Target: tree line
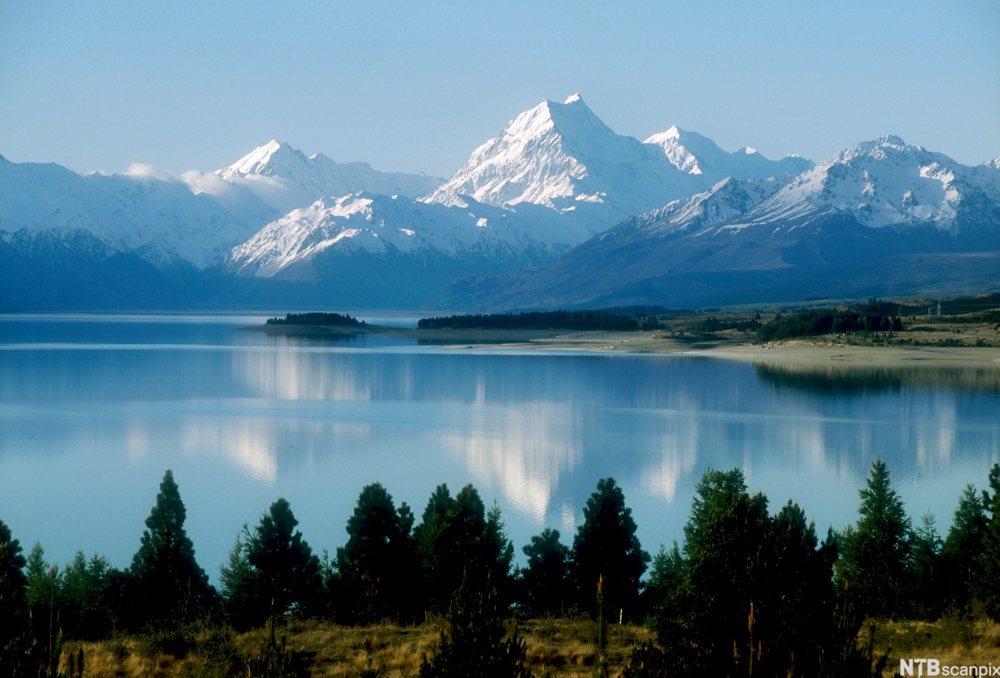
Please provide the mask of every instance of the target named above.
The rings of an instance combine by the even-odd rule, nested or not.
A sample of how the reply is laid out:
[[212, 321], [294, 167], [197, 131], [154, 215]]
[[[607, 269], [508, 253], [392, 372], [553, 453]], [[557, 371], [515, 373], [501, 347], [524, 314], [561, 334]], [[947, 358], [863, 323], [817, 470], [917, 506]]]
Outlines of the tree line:
[[879, 333], [898, 332], [904, 328], [897, 304], [872, 300], [866, 304], [846, 309], [816, 309], [776, 315], [772, 320], [764, 324], [757, 329], [756, 337], [758, 341], [775, 341], [785, 339], [830, 334]]
[[605, 311], [585, 310], [574, 311], [559, 310], [555, 311], [463, 315], [423, 318], [418, 321], [418, 329], [496, 329], [513, 330], [536, 329], [541, 330], [558, 329], [588, 331], [633, 331], [659, 328], [659, 322], [654, 317], [637, 314], [629, 315]]
[[319, 312], [308, 312], [306, 313], [287, 313], [284, 318], [276, 317], [269, 317], [266, 321], [265, 325], [309, 325], [362, 327], [367, 324], [363, 321], [359, 321], [356, 317], [346, 314]]
[[609, 622], [645, 623], [655, 631], [656, 641], [636, 649], [627, 668], [628, 675], [728, 675], [855, 676], [879, 671], [877, 657], [857, 639], [865, 617], [936, 618], [944, 614], [1000, 618], [1000, 464], [990, 470], [985, 491], [965, 488], [946, 534], [939, 533], [930, 515], [913, 525], [882, 461], [876, 461], [861, 492], [857, 523], [821, 537], [800, 506], [790, 501], [773, 514], [763, 493], [750, 494], [740, 470], [706, 472], [698, 484], [682, 540], [652, 557], [643, 549], [623, 491], [611, 477], [600, 480], [583, 508], [583, 520], [568, 544], [556, 530], [546, 528], [523, 547], [524, 565], [517, 568], [499, 507], [487, 507], [473, 485], [452, 494], [446, 484], [435, 488], [418, 521], [406, 502], [398, 504], [378, 482], [364, 487], [347, 524], [347, 541], [333, 554], [317, 554], [304, 538], [289, 502], [278, 498], [252, 527], [246, 526], [237, 537], [215, 588], [196, 560], [194, 547], [185, 530], [186, 511], [172, 472], [166, 471], [130, 566], [120, 570], [101, 557], [79, 554], [63, 569], [49, 564], [37, 543], [27, 555], [0, 520], [0, 664], [11, 675], [46, 675], [62, 639], [103, 639], [115, 633], [154, 634], [196, 623], [244, 630], [297, 618], [328, 618], [344, 625], [389, 620], [408, 625], [438, 614], [447, 620], [435, 654], [424, 659], [424, 675], [526, 675], [525, 646], [510, 618], [586, 615], [602, 628]]

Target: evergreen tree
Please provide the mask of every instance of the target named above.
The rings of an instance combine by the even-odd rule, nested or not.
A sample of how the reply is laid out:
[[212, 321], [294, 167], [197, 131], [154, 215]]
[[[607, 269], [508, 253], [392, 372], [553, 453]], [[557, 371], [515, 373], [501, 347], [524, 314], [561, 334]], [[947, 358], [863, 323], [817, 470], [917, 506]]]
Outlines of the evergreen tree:
[[881, 617], [903, 612], [911, 545], [910, 522], [905, 512], [903, 502], [891, 485], [889, 472], [883, 461], [875, 460], [866, 486], [860, 491], [861, 503], [859, 509], [860, 518], [855, 529], [845, 533], [841, 541], [841, 556], [837, 569], [838, 580], [854, 604], [871, 616]]
[[525, 678], [532, 675], [526, 666], [526, 645], [517, 632], [517, 628], [508, 636], [504, 627], [505, 604], [499, 600], [491, 581], [465, 576], [453, 597], [448, 616], [448, 630], [441, 632], [438, 648], [433, 656], [423, 658], [419, 675], [428, 678], [465, 678], [471, 676], [487, 678]]
[[688, 592], [695, 600], [684, 600], [680, 625], [690, 630], [682, 639], [664, 639], [672, 643], [666, 648], [704, 671], [724, 674], [747, 669], [755, 640], [763, 635], [760, 622], [773, 616], [773, 611], [765, 609], [765, 596], [773, 575], [767, 568], [769, 562], [758, 557], [771, 541], [767, 500], [761, 495], [748, 495], [741, 471], [734, 469], [728, 472], [708, 471], [697, 486], [690, 517], [684, 528]]
[[27, 578], [28, 621], [27, 654], [24, 659], [31, 672], [40, 675], [55, 674], [61, 650], [63, 633], [62, 617], [66, 606], [63, 601], [64, 594], [62, 578], [57, 567], [48, 565], [44, 559], [44, 553], [40, 545], [36, 543], [29, 555], [26, 568]]
[[527, 560], [526, 566], [521, 572], [521, 596], [524, 609], [532, 617], [563, 615], [570, 596], [569, 580], [567, 574], [570, 553], [568, 547], [560, 543], [560, 533], [553, 529], [545, 529], [541, 534], [533, 536], [530, 543], [522, 548]]
[[988, 515], [983, 542], [982, 553], [980, 557], [983, 576], [981, 590], [981, 596], [987, 613], [992, 619], [1000, 621], [1000, 464], [994, 464], [989, 474], [988, 481], [989, 489], [983, 491], [983, 506]]
[[669, 551], [662, 546], [652, 560], [648, 580], [643, 592], [643, 608], [647, 618], [648, 625], [654, 629], [659, 637], [668, 638], [675, 638], [680, 635], [684, 624], [682, 618], [686, 611], [684, 607], [688, 594], [687, 567], [676, 541]]
[[766, 497], [747, 493], [742, 473], [737, 469], [728, 472], [710, 471], [699, 482], [688, 523], [683, 553], [676, 545], [670, 552], [662, 549], [654, 561], [646, 596], [650, 609], [650, 621], [657, 634], [658, 645], [644, 645], [635, 651], [625, 674], [635, 676], [685, 675], [777, 675], [788, 676], [859, 675], [855, 669], [872, 664], [856, 649], [857, 621], [844, 622], [839, 618], [831, 578], [837, 549], [832, 534], [821, 544], [801, 508], [790, 502], [773, 517], [768, 514]]
[[16, 667], [21, 664], [26, 650], [27, 618], [27, 582], [23, 569], [26, 564], [19, 541], [13, 538], [10, 530], [4, 522], [0, 519], [0, 667]]
[[987, 520], [983, 501], [973, 485], [969, 484], [963, 491], [951, 525], [941, 550], [941, 580], [947, 602], [961, 613], [967, 612], [972, 601], [982, 595], [981, 587], [984, 577], [982, 568]]
[[487, 574], [493, 584], [501, 604], [508, 606], [513, 602], [515, 581], [512, 570], [514, 554], [514, 545], [508, 537], [501, 510], [495, 502], [487, 514], [486, 527], [482, 544], [481, 555], [485, 562]]
[[[209, 612], [214, 593], [208, 583], [207, 575], [196, 562], [194, 547], [184, 528], [186, 510], [171, 471], [167, 470], [160, 485], [156, 501], [146, 522], [146, 527], [129, 571], [131, 581], [128, 595], [132, 600], [130, 617], [133, 625], [172, 626], [179, 622], [190, 621]], [[141, 605], [134, 605], [137, 600], [143, 601]]]
[[775, 674], [787, 671], [801, 675], [818, 675], [823, 666], [832, 664], [845, 647], [854, 648], [856, 628], [846, 638], [838, 636], [835, 621], [836, 600], [832, 580], [837, 553], [835, 537], [831, 534], [820, 544], [813, 522], [807, 522], [804, 511], [790, 500], [771, 521], [769, 538], [757, 553], [758, 566], [766, 570], [764, 591], [759, 591], [761, 627], [755, 637], [760, 638], [757, 658], [759, 668], [769, 667]]
[[266, 619], [269, 606], [265, 599], [259, 574], [249, 560], [249, 547], [252, 538], [245, 524], [228, 555], [227, 563], [220, 568], [220, 577], [221, 591], [227, 617], [234, 628], [241, 631], [260, 626]]
[[513, 557], [513, 547], [506, 535], [499, 509], [493, 506], [488, 516], [480, 495], [472, 485], [466, 486], [451, 500], [446, 486], [442, 485], [435, 490], [424, 512], [423, 523], [416, 529], [416, 541], [422, 573], [428, 589], [428, 604], [431, 609], [446, 610], [458, 584], [465, 576], [483, 581], [488, 579], [502, 604], [509, 605], [512, 592], [511, 564]]
[[262, 600], [258, 601], [258, 609], [265, 610], [268, 617], [275, 618], [291, 612], [304, 617], [313, 613], [320, 607], [320, 595], [322, 591], [319, 561], [299, 531], [295, 530], [298, 523], [287, 501], [281, 497], [272, 504], [268, 512], [263, 515], [249, 543], [248, 560], [260, 576]]
[[380, 483], [367, 485], [362, 491], [353, 514], [347, 524], [348, 542], [338, 550], [337, 563], [340, 592], [338, 611], [341, 619], [352, 622], [369, 622], [392, 618], [403, 620], [412, 618], [415, 611], [411, 603], [416, 569], [416, 553], [411, 532], [413, 519], [409, 508], [405, 503], [397, 510], [390, 495]]
[[47, 606], [52, 598], [52, 589], [51, 566], [45, 561], [44, 550], [40, 543], [36, 542], [28, 556], [25, 569], [26, 579], [26, 589], [27, 603], [32, 609], [36, 606]]
[[605, 478], [598, 482], [596, 491], [590, 496], [583, 510], [584, 522], [578, 529], [573, 545], [574, 576], [577, 598], [581, 609], [595, 611], [596, 588], [599, 577], [603, 577], [605, 615], [616, 620], [621, 614], [630, 620], [637, 611], [641, 577], [650, 559], [649, 554], [643, 551], [636, 535], [636, 525], [625, 502], [624, 493], [612, 478]]
[[435, 488], [423, 513], [421, 522], [414, 531], [420, 574], [423, 579], [427, 605], [432, 609], [445, 610], [455, 585], [453, 570], [449, 561], [451, 554], [446, 548], [445, 529], [452, 504], [452, 499], [447, 485], [441, 484]]
[[112, 631], [114, 623], [113, 613], [108, 603], [108, 593], [112, 569], [106, 559], [95, 554], [88, 560], [82, 551], [78, 551], [72, 562], [64, 569], [60, 584], [60, 601], [62, 625], [67, 637], [79, 639], [94, 640], [104, 637]]
[[941, 614], [945, 601], [941, 552], [943, 543], [937, 530], [933, 515], [927, 513], [922, 517], [920, 526], [913, 532], [912, 541], [910, 574], [911, 578], [909, 596], [911, 613], [918, 618], [935, 619]]
[[650, 602], [649, 609], [651, 610], [658, 606], [663, 605], [662, 599], [675, 595], [686, 587], [686, 564], [676, 541], [668, 551], [662, 544], [657, 553], [653, 558], [649, 570], [649, 577], [643, 592]]

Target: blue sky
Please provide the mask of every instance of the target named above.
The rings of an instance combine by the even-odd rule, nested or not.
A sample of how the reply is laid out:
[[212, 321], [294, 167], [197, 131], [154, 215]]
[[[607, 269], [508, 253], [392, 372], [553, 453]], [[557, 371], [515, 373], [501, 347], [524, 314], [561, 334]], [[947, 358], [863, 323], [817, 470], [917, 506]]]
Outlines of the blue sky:
[[172, 171], [221, 167], [272, 136], [340, 160], [366, 159], [378, 168], [450, 174], [478, 144], [496, 133], [513, 115], [545, 98], [562, 99], [576, 90], [614, 130], [642, 137], [675, 124], [704, 133], [729, 150], [749, 144], [772, 158], [795, 152], [820, 160], [858, 141], [889, 132], [972, 164], [1000, 155], [1000, 2], [666, 2], [648, 3], [494, 2], [348, 3], [158, 2], [64, 2], [0, 0], [0, 153], [15, 161], [56, 161], [76, 170], [122, 170], [134, 160]]

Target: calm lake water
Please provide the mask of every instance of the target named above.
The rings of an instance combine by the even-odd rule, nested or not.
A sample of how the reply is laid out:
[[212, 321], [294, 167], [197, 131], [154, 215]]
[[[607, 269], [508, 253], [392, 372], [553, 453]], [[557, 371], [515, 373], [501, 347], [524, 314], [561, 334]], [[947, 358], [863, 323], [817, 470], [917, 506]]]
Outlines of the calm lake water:
[[274, 498], [288, 498], [313, 549], [335, 551], [361, 486], [377, 479], [419, 515], [434, 486], [445, 481], [454, 491], [469, 481], [502, 509], [517, 550], [546, 525], [562, 530], [567, 543], [597, 479], [611, 474], [623, 485], [647, 551], [680, 537], [697, 479], [708, 468], [742, 467], [751, 489], [765, 491], [774, 509], [793, 497], [824, 531], [853, 521], [860, 487], [874, 458], [885, 458], [912, 515], [931, 510], [946, 529], [963, 485], [973, 482], [982, 487], [991, 464], [1000, 460], [1000, 369], [782, 371], [708, 358], [453, 350], [372, 336], [324, 342], [276, 337], [238, 330], [264, 318], [243, 316], [0, 316], [0, 516], [27, 547], [39, 540], [54, 561], [66, 562], [78, 548], [103, 554], [122, 567], [130, 561], [164, 469], [173, 468], [188, 510], [188, 528], [201, 562], [214, 578], [242, 524], [255, 522]]

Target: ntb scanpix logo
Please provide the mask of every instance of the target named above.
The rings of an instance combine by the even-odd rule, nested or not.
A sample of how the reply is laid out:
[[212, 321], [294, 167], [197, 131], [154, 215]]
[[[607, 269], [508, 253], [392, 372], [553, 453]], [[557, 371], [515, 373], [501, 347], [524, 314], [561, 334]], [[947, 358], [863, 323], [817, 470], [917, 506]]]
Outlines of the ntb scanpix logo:
[[966, 676], [975, 677], [1000, 676], [1000, 664], [974, 665], [942, 665], [939, 659], [931, 658], [911, 658], [909, 659], [900, 659], [899, 670], [899, 676], [915, 676], [919, 677], [928, 676]]

